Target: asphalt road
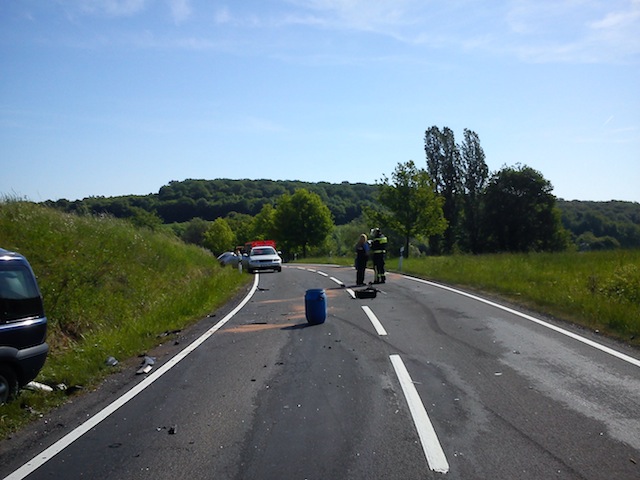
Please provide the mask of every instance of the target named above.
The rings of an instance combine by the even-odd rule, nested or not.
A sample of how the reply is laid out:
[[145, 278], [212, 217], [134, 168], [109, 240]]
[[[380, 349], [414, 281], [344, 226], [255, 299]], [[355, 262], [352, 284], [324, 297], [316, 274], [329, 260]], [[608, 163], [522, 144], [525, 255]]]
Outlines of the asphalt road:
[[[81, 396], [24, 432], [0, 443], [0, 477], [12, 479], [385, 479], [640, 479], [640, 363], [637, 352], [582, 331], [434, 284], [392, 274], [373, 300], [353, 297], [354, 269], [325, 266], [286, 266], [281, 273], [260, 273], [250, 290], [188, 331], [168, 336], [165, 345], [148, 354], [157, 359], [150, 373], [136, 376], [137, 364], [128, 364], [95, 392]], [[328, 314], [325, 323], [310, 326], [305, 317], [305, 292], [309, 289], [325, 289]]]

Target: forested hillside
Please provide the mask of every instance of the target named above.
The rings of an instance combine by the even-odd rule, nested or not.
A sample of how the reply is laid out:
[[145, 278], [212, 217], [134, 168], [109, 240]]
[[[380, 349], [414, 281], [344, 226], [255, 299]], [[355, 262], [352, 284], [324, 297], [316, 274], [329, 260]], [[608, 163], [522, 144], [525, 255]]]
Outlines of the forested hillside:
[[189, 179], [182, 181], [173, 181], [161, 188], [158, 193], [144, 196], [92, 197], [72, 202], [61, 200], [46, 203], [69, 212], [106, 213], [122, 218], [134, 217], [144, 211], [156, 214], [163, 223], [177, 223], [186, 222], [194, 218], [212, 221], [220, 217], [228, 217], [232, 212], [256, 216], [265, 204], [275, 204], [278, 197], [286, 193], [293, 194], [297, 189], [304, 188], [311, 192], [318, 194], [331, 211], [335, 225], [342, 225], [348, 223], [361, 215], [363, 206], [370, 205], [374, 202], [375, 186], [362, 183], [349, 183], [333, 184], [324, 182], [312, 183], [297, 181], [251, 180], [236, 180], [226, 179], [204, 180]]
[[581, 201], [570, 201], [558, 200], [558, 206], [562, 213], [563, 226], [575, 236], [575, 242], [581, 249], [608, 249], [621, 247], [625, 248], [640, 247], [640, 203], [616, 201], [601, 202]]
[[[159, 189], [159, 193], [142, 196], [90, 197], [75, 201], [62, 200], [44, 202], [50, 206], [69, 212], [112, 215], [119, 218], [129, 218], [139, 225], [182, 224], [197, 218], [210, 222], [218, 218], [228, 218], [237, 215], [256, 216], [265, 204], [275, 205], [279, 197], [285, 193], [292, 194], [298, 189], [303, 188], [318, 195], [329, 209], [337, 226], [345, 225], [362, 215], [363, 207], [375, 205], [378, 187], [370, 184], [344, 182], [339, 184], [293, 181], [217, 179], [213, 180], [189, 179], [182, 181], [172, 181]], [[640, 247], [640, 204], [633, 202], [611, 201], [607, 202], [565, 201], [560, 199], [556, 203], [562, 214], [562, 224], [570, 233], [573, 241], [580, 249], [589, 250]]]

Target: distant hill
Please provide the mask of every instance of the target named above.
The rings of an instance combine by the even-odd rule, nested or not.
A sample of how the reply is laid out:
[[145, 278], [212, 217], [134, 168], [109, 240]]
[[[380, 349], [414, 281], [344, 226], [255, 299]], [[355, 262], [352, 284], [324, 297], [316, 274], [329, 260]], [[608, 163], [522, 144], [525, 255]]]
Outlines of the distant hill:
[[574, 235], [576, 244], [580, 247], [586, 249], [607, 249], [619, 247], [628, 248], [635, 248], [640, 247], [640, 203], [619, 201], [596, 202], [590, 201], [572, 201], [558, 200], [558, 206], [562, 213], [562, 220], [564, 227]]
[[[172, 181], [160, 188], [159, 193], [142, 196], [90, 197], [72, 202], [67, 200], [49, 201], [44, 203], [67, 212], [109, 214], [119, 218], [139, 217], [152, 214], [158, 221], [166, 224], [186, 222], [197, 217], [209, 221], [235, 213], [255, 216], [265, 204], [275, 205], [279, 197], [285, 193], [293, 194], [296, 189], [303, 188], [318, 194], [331, 211], [336, 225], [344, 225], [359, 217], [365, 205], [375, 205], [376, 185], [344, 182], [337, 184], [323, 182], [313, 183], [299, 181], [249, 180], [216, 179], [212, 180], [189, 179], [182, 181]], [[562, 214], [562, 221], [565, 228], [570, 231], [576, 244], [582, 249], [640, 248], [640, 203], [617, 201], [602, 202], [582, 201], [567, 201], [559, 199], [557, 204]]]
[[173, 181], [160, 188], [159, 193], [142, 196], [91, 197], [71, 202], [67, 200], [49, 201], [44, 203], [71, 212], [107, 213], [119, 217], [129, 217], [136, 208], [157, 214], [164, 223], [185, 222], [197, 217], [211, 221], [228, 215], [233, 212], [255, 216], [265, 204], [275, 205], [278, 198], [284, 193], [293, 194], [297, 189], [304, 188], [319, 195], [331, 211], [336, 225], [346, 224], [361, 215], [363, 206], [374, 204], [375, 185], [345, 182], [337, 184], [323, 182], [315, 183], [297, 181], [245, 180], [217, 179], [212, 180], [189, 179], [182, 181]]

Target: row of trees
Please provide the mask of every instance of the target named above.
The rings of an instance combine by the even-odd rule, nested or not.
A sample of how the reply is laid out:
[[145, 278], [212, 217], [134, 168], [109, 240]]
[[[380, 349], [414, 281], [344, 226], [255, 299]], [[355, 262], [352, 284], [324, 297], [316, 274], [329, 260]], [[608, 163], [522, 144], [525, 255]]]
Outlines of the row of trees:
[[340, 225], [348, 223], [362, 214], [362, 206], [374, 203], [375, 186], [361, 183], [350, 183], [332, 184], [324, 182], [313, 183], [297, 181], [252, 180], [244, 179], [237, 180], [225, 179], [206, 180], [202, 179], [188, 179], [183, 181], [172, 181], [161, 187], [158, 193], [145, 195], [134, 195], [115, 197], [89, 197], [81, 200], [71, 201], [64, 199], [46, 202], [55, 207], [69, 212], [82, 213], [107, 213], [120, 218], [135, 218], [147, 223], [153, 222], [153, 218], [143, 218], [142, 212], [154, 213], [158, 224], [184, 223], [196, 218], [213, 221], [221, 217], [225, 218], [234, 213], [256, 216], [265, 204], [275, 202], [282, 194], [292, 194], [297, 190], [303, 188], [317, 195], [330, 209], [336, 224]]
[[212, 222], [197, 218], [184, 224], [184, 230], [176, 232], [186, 241], [202, 245], [217, 254], [231, 249], [235, 246], [242, 245], [249, 240], [276, 239], [280, 248], [290, 257], [299, 253], [305, 258], [309, 249], [323, 246], [334, 227], [331, 211], [322, 201], [319, 195], [304, 189], [298, 189], [292, 194], [285, 193], [278, 197], [277, 206], [267, 202], [256, 215], [236, 214], [226, 218], [220, 217]]
[[464, 252], [476, 253], [509, 251], [514, 252], [562, 250], [568, 246], [569, 236], [562, 226], [560, 212], [557, 207], [551, 184], [536, 170], [526, 166], [504, 167], [490, 176], [478, 135], [465, 128], [463, 142], [459, 145], [455, 142], [454, 133], [447, 127], [441, 129], [433, 125], [425, 134], [426, 169], [418, 168], [413, 161], [398, 164], [391, 179], [384, 177], [379, 186], [378, 198], [382, 210], [367, 209], [367, 215], [403, 235], [407, 254], [410, 240], [424, 238], [431, 252], [437, 254]]
[[[562, 226], [551, 184], [538, 172], [527, 166], [505, 167], [490, 175], [478, 134], [465, 128], [463, 142], [458, 146], [451, 130], [446, 127], [441, 130], [434, 126], [425, 132], [426, 168], [420, 168], [412, 161], [398, 164], [390, 178], [384, 176], [376, 186], [374, 201], [364, 207], [363, 216], [353, 220], [361, 230], [366, 231], [366, 225], [381, 227], [390, 234], [400, 238], [406, 255], [410, 255], [412, 243], [435, 254], [448, 254], [453, 252], [552, 251], [567, 248], [569, 236]], [[236, 214], [214, 220], [202, 235], [202, 243], [215, 252], [229, 249], [234, 244], [242, 244], [246, 239], [275, 238], [286, 253], [306, 256], [310, 248], [338, 253], [347, 252], [357, 236], [357, 230], [349, 237], [335, 232], [332, 212], [317, 193], [301, 188], [292, 193], [283, 193], [273, 202], [266, 202], [254, 216]], [[160, 191], [160, 196], [166, 198], [176, 194], [172, 184]]]
[[454, 132], [446, 126], [441, 130], [434, 125], [425, 132], [425, 151], [427, 163], [427, 171], [434, 181], [435, 191], [444, 198], [443, 212], [448, 224], [442, 236], [431, 238], [430, 244], [437, 253], [450, 253], [454, 251], [465, 251], [473, 253], [500, 251], [557, 250], [567, 247], [567, 237], [563, 230], [550, 183], [538, 171], [526, 166], [505, 167], [490, 175], [479, 137], [475, 132], [465, 129], [462, 144], [455, 143]]
[[[572, 239], [583, 248], [609, 248], [640, 245], [640, 206], [629, 202], [599, 202], [590, 207], [589, 202], [558, 202], [552, 194], [552, 186], [540, 173], [530, 167], [518, 165], [490, 173], [478, 134], [465, 128], [462, 142], [458, 145], [450, 128], [434, 126], [425, 131], [425, 169], [411, 161], [398, 164], [390, 178], [385, 176], [375, 185], [343, 183], [337, 184], [263, 180], [197, 180], [173, 181], [161, 188], [158, 194], [107, 198], [93, 197], [73, 202], [62, 200], [45, 203], [70, 212], [113, 215], [150, 228], [169, 228], [185, 241], [205, 246], [217, 254], [252, 239], [273, 238], [287, 254], [350, 254], [357, 235], [374, 227], [382, 227], [391, 238], [392, 253], [397, 254], [403, 245], [405, 254], [423, 252], [446, 254], [457, 252], [550, 251], [564, 249]], [[593, 213], [593, 208], [608, 205], [607, 211]]]

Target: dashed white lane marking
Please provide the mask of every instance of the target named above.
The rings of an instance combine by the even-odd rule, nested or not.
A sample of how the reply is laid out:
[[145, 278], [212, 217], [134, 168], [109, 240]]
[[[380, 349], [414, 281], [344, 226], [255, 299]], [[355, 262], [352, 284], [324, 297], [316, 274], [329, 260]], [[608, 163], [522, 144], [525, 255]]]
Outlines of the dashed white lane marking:
[[346, 290], [353, 299], [357, 298], [356, 297], [354, 290], [350, 288], [347, 288]]
[[343, 287], [346, 285], [340, 280], [334, 277], [330, 277], [330, 280], [334, 281], [334, 282]]
[[319, 271], [315, 272], [323, 276], [327, 277], [330, 276], [326, 273], [318, 270]]
[[449, 465], [436, 433], [413, 382], [402, 360], [399, 355], [391, 355], [390, 358], [395, 370], [405, 396], [417, 430], [428, 463], [431, 470], [441, 473], [447, 473], [449, 470]]
[[381, 336], [386, 336], [387, 333], [383, 326], [371, 309], [367, 306], [362, 306], [362, 308], [365, 313], [373, 325], [377, 332]]
[[548, 323], [536, 318], [488, 300], [450, 287], [413, 277], [404, 276], [404, 278], [429, 285], [455, 293], [489, 305], [520, 317], [547, 328], [597, 349], [635, 366], [640, 367], [640, 360], [622, 353], [564, 329]]
[[119, 398], [82, 424], [5, 478], [4, 480], [22, 480], [86, 433], [91, 430], [113, 413], [148, 387], [166, 373], [203, 343], [223, 326], [245, 306], [257, 289], [260, 274], [256, 274], [252, 288], [243, 301], [215, 325], [161, 367], [153, 374], [147, 377]]

